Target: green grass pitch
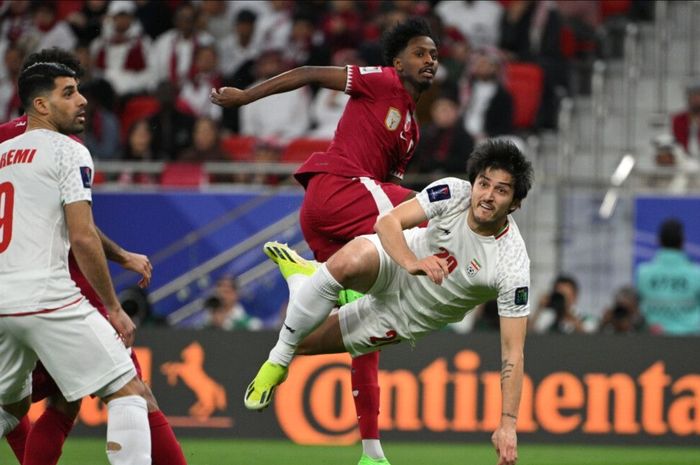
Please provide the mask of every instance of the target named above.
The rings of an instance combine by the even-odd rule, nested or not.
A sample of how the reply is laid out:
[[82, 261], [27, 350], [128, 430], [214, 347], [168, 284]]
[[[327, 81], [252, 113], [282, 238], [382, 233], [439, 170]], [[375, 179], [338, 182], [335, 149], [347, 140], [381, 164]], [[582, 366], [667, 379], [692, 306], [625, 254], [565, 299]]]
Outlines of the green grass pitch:
[[[182, 443], [189, 465], [355, 465], [359, 457], [360, 446], [352, 447], [332, 447], [300, 446], [284, 441], [240, 440], [217, 440], [183, 439]], [[601, 446], [519, 444], [520, 465], [696, 465], [700, 463], [700, 448], [666, 447], [623, 447]], [[479, 465], [483, 464], [496, 465], [496, 455], [487, 444], [408, 443], [386, 442], [385, 451], [394, 465]], [[59, 465], [95, 465], [108, 464], [103, 448], [103, 441], [99, 439], [69, 438]], [[6, 442], [0, 443], [0, 465], [15, 465], [14, 458]]]

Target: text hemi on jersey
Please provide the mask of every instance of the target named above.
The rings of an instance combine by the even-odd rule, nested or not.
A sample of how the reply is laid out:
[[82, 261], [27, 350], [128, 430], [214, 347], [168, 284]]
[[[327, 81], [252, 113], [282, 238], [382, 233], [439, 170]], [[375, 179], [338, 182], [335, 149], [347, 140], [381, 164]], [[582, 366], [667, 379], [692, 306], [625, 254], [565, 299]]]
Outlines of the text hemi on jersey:
[[10, 165], [24, 163], [32, 163], [37, 149], [14, 149], [0, 155], [0, 169]]

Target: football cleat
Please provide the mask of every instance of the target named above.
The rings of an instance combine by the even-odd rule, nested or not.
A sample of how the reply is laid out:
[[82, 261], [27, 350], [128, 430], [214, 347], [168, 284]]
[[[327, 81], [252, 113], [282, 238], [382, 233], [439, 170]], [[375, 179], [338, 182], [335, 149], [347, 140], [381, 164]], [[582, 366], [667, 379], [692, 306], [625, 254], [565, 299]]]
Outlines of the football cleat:
[[378, 459], [374, 459], [364, 454], [363, 454], [359, 462], [358, 461], [358, 465], [390, 465], [389, 461], [385, 458]]
[[284, 382], [287, 377], [288, 371], [288, 367], [283, 366], [269, 361], [266, 361], [261, 367], [253, 381], [249, 384], [244, 397], [244, 404], [247, 409], [261, 411], [268, 407], [272, 401], [274, 392], [277, 386]]
[[313, 275], [316, 271], [318, 263], [305, 259], [299, 255], [292, 249], [288, 245], [277, 242], [266, 242], [263, 247], [263, 251], [269, 258], [279, 266], [280, 271], [285, 279], [294, 274], [301, 274], [309, 276]]

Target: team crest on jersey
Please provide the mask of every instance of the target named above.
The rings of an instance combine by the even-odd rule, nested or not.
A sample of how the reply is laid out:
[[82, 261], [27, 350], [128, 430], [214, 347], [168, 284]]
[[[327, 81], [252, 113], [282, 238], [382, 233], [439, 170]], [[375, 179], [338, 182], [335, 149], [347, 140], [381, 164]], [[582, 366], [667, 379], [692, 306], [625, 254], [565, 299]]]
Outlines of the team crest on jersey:
[[393, 107], [390, 107], [385, 118], [385, 126], [391, 131], [395, 131], [399, 127], [401, 120], [401, 115], [399, 110]]
[[92, 184], [92, 170], [90, 167], [86, 166], [81, 166], [80, 168], [80, 172], [84, 188], [90, 188]]
[[426, 191], [430, 202], [434, 202], [448, 199], [452, 196], [448, 185], [444, 184], [443, 185], [439, 185], [428, 188]]
[[476, 258], [473, 258], [469, 265], [467, 269], [467, 273], [469, 277], [473, 277], [478, 273], [481, 268], [480, 264]]

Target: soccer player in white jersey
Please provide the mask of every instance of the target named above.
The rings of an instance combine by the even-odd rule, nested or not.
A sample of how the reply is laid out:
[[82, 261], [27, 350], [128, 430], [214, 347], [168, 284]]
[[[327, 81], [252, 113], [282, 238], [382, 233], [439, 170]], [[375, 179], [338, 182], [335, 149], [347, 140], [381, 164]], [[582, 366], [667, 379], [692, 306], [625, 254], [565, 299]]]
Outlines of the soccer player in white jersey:
[[[120, 305], [111, 282], [101, 241], [93, 222], [91, 207], [92, 160], [86, 148], [67, 136], [84, 130], [86, 100], [78, 91], [75, 71], [60, 63], [37, 63], [23, 70], [18, 81], [19, 96], [28, 114], [27, 132], [0, 145], [0, 313], [0, 435], [11, 431], [30, 406], [31, 372], [37, 359], [41, 360], [68, 401], [75, 401], [90, 393], [98, 396], [108, 405], [107, 456], [112, 465], [145, 465], [151, 463], [149, 431], [143, 385], [136, 378], [136, 372], [126, 348], [133, 343], [135, 327]], [[69, 247], [73, 250], [76, 260], [110, 313], [108, 323], [81, 294], [69, 274], [67, 260]]]
[[[414, 198], [399, 205], [377, 220], [374, 235], [361, 236], [350, 242], [317, 269], [283, 244], [266, 243], [265, 251], [280, 267], [290, 286], [290, 300], [279, 340], [246, 392], [245, 401], [257, 410], [270, 404], [275, 387], [283, 382], [293, 356], [343, 352], [356, 356], [402, 340], [412, 341], [449, 323], [459, 321], [474, 307], [489, 300], [497, 299], [499, 309], [502, 359], [502, 418], [492, 437], [500, 465], [513, 465], [517, 459], [516, 423], [523, 377], [524, 345], [529, 307], [529, 258], [518, 228], [510, 214], [519, 208], [532, 184], [532, 167], [515, 145], [507, 141], [491, 140], [479, 146], [470, 157], [468, 168], [469, 182], [455, 178], [445, 178], [432, 183]], [[328, 315], [336, 304], [338, 294], [344, 287], [367, 293], [362, 298], [342, 307], [338, 313]], [[428, 219], [428, 228], [416, 228]]]

